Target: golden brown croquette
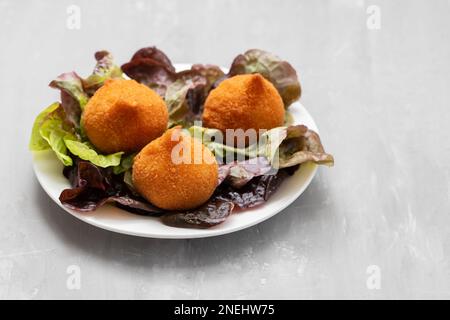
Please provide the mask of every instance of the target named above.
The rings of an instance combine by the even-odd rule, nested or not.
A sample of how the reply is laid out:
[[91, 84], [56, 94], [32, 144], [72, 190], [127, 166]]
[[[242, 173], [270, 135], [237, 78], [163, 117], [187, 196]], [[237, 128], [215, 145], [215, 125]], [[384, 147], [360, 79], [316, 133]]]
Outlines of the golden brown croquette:
[[242, 130], [254, 129], [258, 131], [261, 129], [271, 129], [275, 127], [282, 126], [284, 122], [285, 111], [282, 99], [273, 85], [260, 74], [248, 74], [244, 75], [238, 75], [224, 81], [215, 89], [211, 91], [205, 103], [203, 117], [203, 123], [205, 127], [220, 129], [224, 134], [226, 129], [244, 129]]
[[[167, 131], [159, 138], [144, 147], [134, 160], [132, 179], [136, 190], [150, 202], [156, 206], [168, 210], [183, 210], [195, 208], [206, 202], [212, 195], [218, 183], [218, 165], [214, 156], [200, 141], [183, 132], [179, 126]], [[179, 150], [188, 150], [183, 153]]]
[[168, 123], [168, 113], [166, 105], [159, 95], [149, 88], [133, 80], [116, 79], [107, 81], [94, 95], [87, 104], [82, 115], [82, 124], [87, 136], [97, 149], [104, 153], [112, 153], [121, 151], [128, 152], [137, 152], [151, 141], [158, 137], [166, 130]]

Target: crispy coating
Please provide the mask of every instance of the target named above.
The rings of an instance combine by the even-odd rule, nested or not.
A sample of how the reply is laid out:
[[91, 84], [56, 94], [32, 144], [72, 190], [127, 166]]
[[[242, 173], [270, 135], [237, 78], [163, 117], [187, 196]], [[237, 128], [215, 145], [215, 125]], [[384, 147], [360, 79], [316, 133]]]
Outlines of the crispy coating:
[[260, 74], [247, 74], [245, 75], [238, 75], [224, 81], [215, 89], [211, 91], [205, 103], [203, 117], [203, 122], [204, 126], [218, 129], [225, 133], [225, 129], [244, 129], [242, 130], [254, 129], [258, 131], [261, 129], [271, 129], [275, 127], [282, 126], [284, 122], [285, 111], [282, 99], [273, 85]]
[[206, 202], [212, 195], [218, 183], [218, 165], [213, 154], [199, 141], [182, 132], [181, 127], [176, 127], [169, 130], [163, 135], [149, 144], [136, 156], [133, 166], [133, 183], [138, 192], [154, 205], [167, 210], [183, 210], [195, 208]]
[[85, 108], [82, 117], [82, 123], [87, 136], [92, 143], [103, 153], [112, 153], [121, 151], [130, 152], [138, 151], [151, 141], [158, 137], [166, 130], [168, 122], [168, 113], [167, 108], [163, 100], [152, 90], [144, 85], [140, 84], [133, 80], [127, 80], [117, 79], [107, 81], [94, 95], [89, 101]]

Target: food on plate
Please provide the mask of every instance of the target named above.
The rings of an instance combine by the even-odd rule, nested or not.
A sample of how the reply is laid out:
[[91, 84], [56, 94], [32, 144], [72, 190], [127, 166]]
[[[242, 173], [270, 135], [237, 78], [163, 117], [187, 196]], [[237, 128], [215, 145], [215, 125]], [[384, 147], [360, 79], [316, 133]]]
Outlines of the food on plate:
[[268, 130], [283, 125], [284, 121], [285, 111], [283, 101], [275, 87], [267, 80], [259, 74], [250, 74], [248, 75], [238, 75], [221, 82], [217, 88], [211, 91], [204, 105], [203, 120], [205, 127], [218, 129], [225, 133], [225, 129], [244, 129], [242, 130], [254, 129], [259, 132], [259, 130], [264, 129]]
[[[121, 69], [107, 50], [95, 53], [96, 64], [92, 74], [84, 78], [73, 72], [61, 74], [50, 83], [50, 87], [60, 90], [61, 99], [43, 110], [37, 117], [32, 128], [29, 148], [33, 151], [51, 150], [64, 167], [63, 174], [69, 181], [68, 187], [61, 192], [59, 199], [66, 208], [89, 214], [108, 202], [133, 213], [161, 218], [162, 223], [175, 227], [208, 228], [224, 222], [232, 213], [264, 204], [284, 181], [294, 174], [301, 165], [308, 163], [331, 166], [334, 162], [333, 156], [325, 152], [319, 135], [304, 125], [286, 124], [285, 118], [289, 118], [288, 106], [300, 98], [301, 90], [296, 71], [289, 63], [270, 53], [257, 49], [250, 50], [236, 57], [227, 74], [219, 66], [208, 64], [195, 64], [186, 70], [176, 71], [169, 58], [160, 50], [154, 47], [140, 49]], [[217, 138], [228, 129], [266, 129], [264, 133], [258, 132], [259, 141], [249, 141], [244, 145], [229, 144]], [[131, 79], [125, 79], [123, 72]]]
[[86, 105], [82, 117], [82, 125], [88, 138], [97, 149], [105, 153], [124, 152], [134, 152], [138, 151], [148, 143], [161, 135], [167, 127], [168, 121], [168, 114], [166, 106], [162, 98], [149, 88], [133, 80], [128, 80], [117, 79], [113, 80], [108, 80], [90, 99]]
[[204, 203], [211, 197], [218, 183], [218, 165], [214, 156], [200, 141], [183, 132], [180, 126], [167, 130], [164, 135], [150, 143], [139, 152], [134, 161], [132, 179], [136, 190], [155, 206], [168, 210], [183, 210], [195, 208]]

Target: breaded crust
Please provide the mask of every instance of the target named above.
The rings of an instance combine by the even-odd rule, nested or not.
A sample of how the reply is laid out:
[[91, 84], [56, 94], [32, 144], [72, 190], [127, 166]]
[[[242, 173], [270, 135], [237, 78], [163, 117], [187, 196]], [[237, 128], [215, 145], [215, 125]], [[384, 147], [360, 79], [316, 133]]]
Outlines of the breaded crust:
[[257, 130], [264, 129], [271, 129], [275, 127], [282, 126], [284, 122], [285, 111], [282, 99], [274, 86], [260, 74], [248, 74], [244, 75], [238, 75], [224, 81], [215, 89], [211, 91], [205, 103], [203, 117], [203, 126], [218, 129], [225, 133], [225, 129], [253, 129]]
[[[163, 209], [170, 210], [183, 210], [195, 208], [206, 202], [212, 195], [218, 183], [218, 165], [213, 154], [199, 141], [181, 132], [181, 128], [177, 127], [167, 131], [164, 135], [148, 144], [134, 159], [132, 179], [135, 187], [140, 194], [153, 204]], [[185, 157], [187, 163], [180, 162], [180, 155]], [[172, 141], [172, 134], [174, 134], [175, 141]], [[182, 149], [188, 152], [178, 152]]]
[[86, 106], [82, 116], [82, 125], [90, 141], [103, 153], [112, 153], [121, 151], [130, 152], [138, 151], [151, 141], [158, 137], [166, 130], [168, 122], [168, 113], [167, 108], [163, 100], [152, 90], [144, 85], [140, 84], [133, 80], [126, 80], [118, 79], [108, 81], [95, 93]]

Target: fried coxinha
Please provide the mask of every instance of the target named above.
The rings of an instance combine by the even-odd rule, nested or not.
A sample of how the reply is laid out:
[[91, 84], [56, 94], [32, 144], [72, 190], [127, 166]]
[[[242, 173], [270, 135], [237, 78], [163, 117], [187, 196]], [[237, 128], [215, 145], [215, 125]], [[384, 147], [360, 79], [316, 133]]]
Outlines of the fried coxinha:
[[218, 129], [225, 133], [225, 129], [242, 129], [244, 130], [253, 129], [259, 132], [262, 128], [267, 130], [284, 125], [285, 108], [281, 97], [273, 85], [260, 74], [247, 74], [232, 77], [220, 83], [218, 87], [210, 92], [204, 106], [203, 121], [205, 127]]
[[[218, 184], [218, 165], [214, 156], [200, 141], [183, 132], [179, 126], [167, 131], [159, 138], [150, 143], [136, 156], [133, 167], [133, 182], [138, 192], [150, 202], [159, 207], [168, 210], [179, 210], [195, 208], [203, 204], [210, 198]], [[177, 150], [185, 150], [184, 154], [173, 153]], [[177, 154], [181, 159], [176, 159]]]
[[82, 118], [82, 124], [87, 135], [90, 141], [95, 145], [97, 149], [107, 154], [124, 151], [125, 152], [137, 152], [150, 142], [163, 134], [167, 127], [168, 121], [168, 112], [165, 103], [161, 97], [148, 87], [133, 80], [113, 79], [115, 80], [109, 80], [99, 89], [96, 92], [86, 105]]
[[[171, 210], [185, 210], [200, 206], [210, 198], [218, 184], [218, 164], [210, 150], [201, 145], [202, 158], [194, 159], [194, 151], [197, 146], [194, 138], [182, 132], [180, 126], [166, 131], [168, 123], [168, 114], [164, 101], [151, 89], [133, 80], [108, 80], [94, 95], [89, 101], [83, 114], [82, 121], [87, 136], [97, 149], [107, 153], [122, 151], [133, 152], [141, 150], [134, 160], [132, 179], [137, 191], [151, 203], [162, 209]], [[284, 107], [281, 97], [271, 83], [258, 74], [236, 76], [222, 82], [217, 88], [212, 91], [206, 101], [203, 119], [208, 127], [224, 131], [228, 129], [271, 129], [284, 123]], [[189, 159], [175, 164], [171, 150], [179, 143], [189, 145], [183, 150], [190, 150]], [[179, 130], [178, 139], [172, 138]]]

